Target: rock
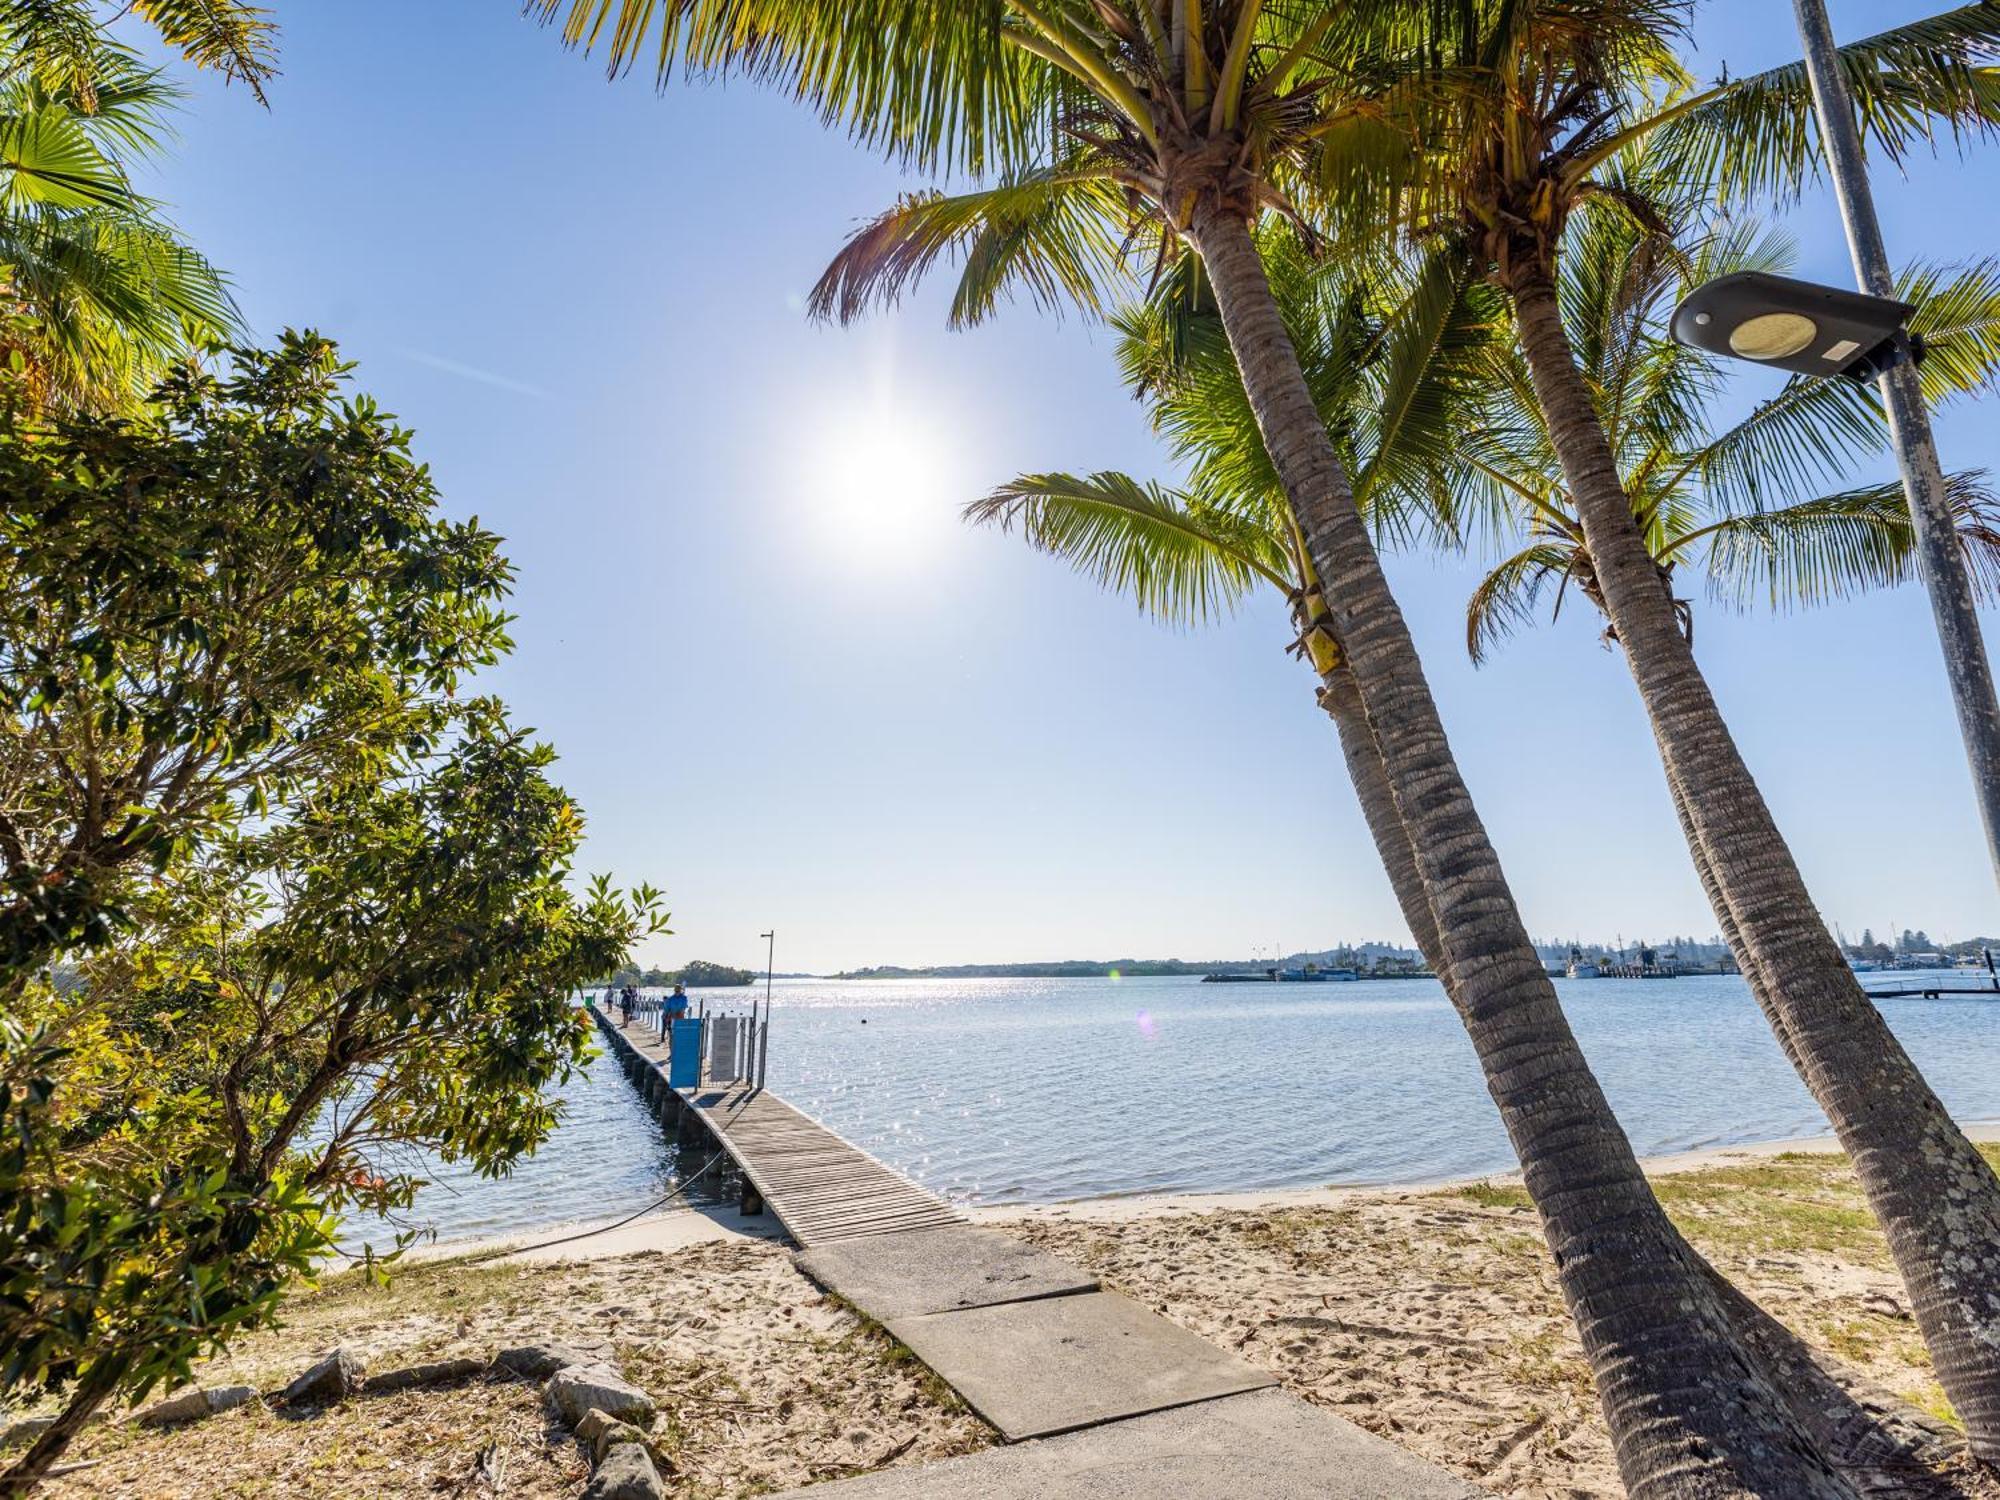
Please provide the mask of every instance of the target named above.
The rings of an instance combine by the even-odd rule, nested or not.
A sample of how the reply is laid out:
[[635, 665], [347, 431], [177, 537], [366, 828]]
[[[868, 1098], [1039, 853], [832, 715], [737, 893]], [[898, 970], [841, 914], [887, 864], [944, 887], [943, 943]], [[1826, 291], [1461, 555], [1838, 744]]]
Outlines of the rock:
[[133, 1421], [139, 1425], [151, 1427], [170, 1426], [205, 1418], [211, 1413], [208, 1392], [198, 1387], [191, 1387], [174, 1396], [143, 1409], [134, 1416]]
[[495, 1365], [517, 1375], [532, 1379], [545, 1379], [570, 1366], [591, 1364], [601, 1357], [563, 1344], [525, 1346], [501, 1350], [495, 1357]]
[[552, 1376], [546, 1389], [547, 1400], [569, 1426], [574, 1427], [595, 1407], [610, 1418], [630, 1422], [643, 1429], [651, 1424], [657, 1409], [649, 1396], [603, 1365], [565, 1367]]
[[361, 1387], [364, 1377], [363, 1365], [344, 1350], [336, 1350], [289, 1384], [278, 1397], [281, 1403], [325, 1405], [343, 1400]]
[[415, 1365], [369, 1376], [365, 1382], [370, 1395], [466, 1381], [483, 1374], [490, 1368], [489, 1362], [481, 1359], [461, 1357]]
[[665, 1488], [644, 1445], [628, 1443], [612, 1447], [594, 1473], [580, 1500], [663, 1500]]
[[19, 1419], [0, 1429], [0, 1449], [30, 1445], [54, 1422], [54, 1417], [42, 1416]]
[[1864, 1311], [1889, 1319], [1901, 1321], [1910, 1321], [1910, 1315], [1894, 1296], [1879, 1292], [1865, 1295], [1860, 1298], [1860, 1305]]
[[650, 1450], [645, 1434], [638, 1428], [629, 1423], [612, 1420], [595, 1437], [592, 1443], [593, 1459], [600, 1464], [614, 1448], [627, 1444], [637, 1444]]
[[647, 1444], [646, 1434], [631, 1424], [612, 1417], [601, 1409], [591, 1408], [576, 1425], [573, 1435], [591, 1455], [594, 1462], [602, 1462], [611, 1448], [629, 1443]]
[[136, 1424], [152, 1427], [168, 1426], [194, 1421], [244, 1405], [258, 1396], [257, 1388], [246, 1384], [212, 1389], [190, 1388], [171, 1398], [154, 1404], [137, 1413], [132, 1419]]

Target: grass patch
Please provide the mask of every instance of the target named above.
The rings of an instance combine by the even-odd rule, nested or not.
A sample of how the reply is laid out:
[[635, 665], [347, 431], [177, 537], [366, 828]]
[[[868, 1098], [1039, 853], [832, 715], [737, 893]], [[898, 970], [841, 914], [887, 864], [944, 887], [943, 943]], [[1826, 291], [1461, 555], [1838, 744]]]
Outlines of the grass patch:
[[1524, 1187], [1482, 1181], [1463, 1185], [1451, 1190], [1454, 1195], [1468, 1200], [1484, 1208], [1528, 1208], [1533, 1205]]

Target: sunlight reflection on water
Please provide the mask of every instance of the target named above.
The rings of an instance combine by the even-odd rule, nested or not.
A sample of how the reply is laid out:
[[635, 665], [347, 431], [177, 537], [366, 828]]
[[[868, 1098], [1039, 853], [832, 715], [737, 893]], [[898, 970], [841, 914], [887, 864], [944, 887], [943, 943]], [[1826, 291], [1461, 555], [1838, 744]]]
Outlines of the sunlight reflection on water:
[[[783, 981], [776, 987], [769, 1084], [789, 1101], [944, 1197], [967, 1202], [1042, 1202], [1102, 1194], [1422, 1181], [1511, 1169], [1513, 1158], [1463, 1032], [1434, 981], [1394, 981], [1263, 988], [1132, 977], [1119, 980]], [[1822, 1134], [1826, 1125], [1781, 1055], [1740, 978], [1707, 975], [1664, 982], [1558, 981], [1574, 1029], [1639, 1153], [1651, 1155], [1726, 1143]], [[616, 1066], [604, 1058], [568, 1092], [569, 1117], [549, 1144], [510, 1178], [491, 1183], [445, 1173], [416, 1209], [451, 1240], [627, 1213], [665, 1192], [676, 1170], [672, 1151]], [[2000, 1118], [2000, 1000], [1885, 1001], [1885, 1014], [1949, 1107], [1963, 1119]], [[1918, 977], [1880, 974], [1878, 988]]]

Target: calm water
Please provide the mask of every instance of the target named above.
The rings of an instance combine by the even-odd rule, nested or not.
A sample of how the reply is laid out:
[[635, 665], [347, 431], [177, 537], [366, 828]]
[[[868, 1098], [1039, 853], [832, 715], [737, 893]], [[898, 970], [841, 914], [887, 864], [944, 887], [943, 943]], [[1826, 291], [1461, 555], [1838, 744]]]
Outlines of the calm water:
[[[788, 1100], [945, 1197], [970, 1202], [1041, 1202], [1104, 1194], [1420, 1181], [1511, 1169], [1514, 1162], [1463, 1031], [1433, 980], [1297, 986], [1217, 986], [1176, 979], [787, 982], [777, 985], [768, 1083]], [[1640, 1154], [1823, 1133], [1824, 1121], [1787, 1065], [1737, 976], [1654, 981], [1557, 981], [1571, 1023]], [[605, 1058], [568, 1092], [569, 1119], [538, 1156], [500, 1183], [442, 1173], [417, 1210], [449, 1240], [625, 1214], [666, 1192], [679, 1165], [616, 1066]], [[2000, 1118], [2000, 1000], [1887, 1000], [1884, 1013], [1950, 1108], [1963, 1119]], [[1880, 973], [1867, 981], [1885, 989], [1920, 977]], [[746, 994], [710, 994], [709, 1003], [742, 1008]]]

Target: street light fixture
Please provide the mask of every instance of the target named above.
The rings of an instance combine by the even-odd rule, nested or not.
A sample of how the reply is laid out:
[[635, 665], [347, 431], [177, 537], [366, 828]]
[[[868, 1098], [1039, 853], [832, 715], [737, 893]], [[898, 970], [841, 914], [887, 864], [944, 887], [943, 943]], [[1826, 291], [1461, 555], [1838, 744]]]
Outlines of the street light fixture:
[[1905, 302], [1760, 272], [1739, 272], [1710, 281], [1688, 294], [1672, 314], [1671, 335], [1682, 344], [1800, 374], [1870, 381], [1905, 363], [1922, 361], [1923, 341], [1905, 326], [1916, 308]]

